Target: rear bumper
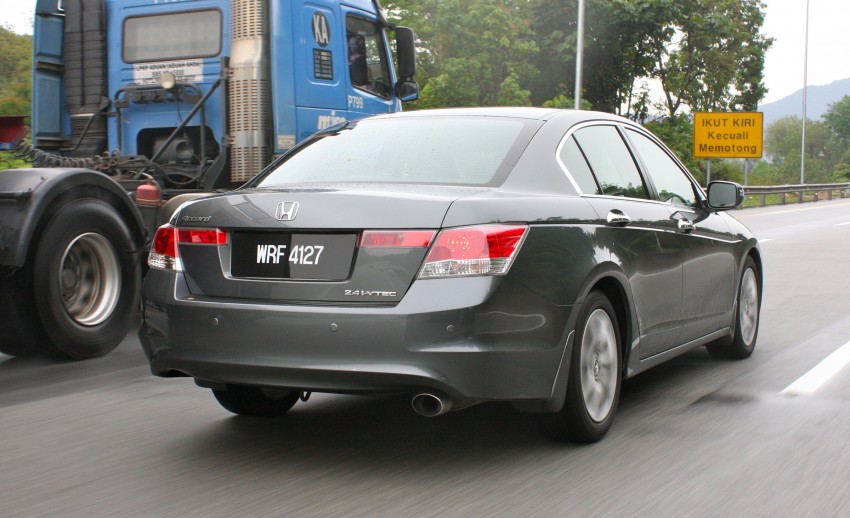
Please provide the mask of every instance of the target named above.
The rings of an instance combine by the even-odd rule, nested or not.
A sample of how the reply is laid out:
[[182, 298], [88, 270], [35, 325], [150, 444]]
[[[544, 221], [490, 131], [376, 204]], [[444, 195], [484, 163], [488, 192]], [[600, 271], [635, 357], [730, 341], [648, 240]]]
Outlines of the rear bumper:
[[189, 376], [211, 382], [294, 388], [308, 391], [341, 393], [439, 391], [456, 400], [483, 400], [538, 401], [551, 399], [559, 368], [566, 372], [567, 324], [571, 307], [557, 306], [504, 278], [478, 277], [416, 281], [397, 307], [329, 307], [205, 300], [187, 295], [182, 274], [152, 269], [146, 278], [143, 293], [143, 321], [139, 337], [155, 376]]

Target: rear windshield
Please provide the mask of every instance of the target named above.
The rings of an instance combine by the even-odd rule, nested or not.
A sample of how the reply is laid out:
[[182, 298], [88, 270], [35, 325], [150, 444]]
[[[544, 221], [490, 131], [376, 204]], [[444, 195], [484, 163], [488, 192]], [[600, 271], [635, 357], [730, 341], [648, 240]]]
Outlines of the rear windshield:
[[352, 122], [316, 135], [302, 147], [297, 149], [275, 168], [251, 182], [251, 187], [276, 187], [287, 184], [355, 182], [478, 185], [498, 185], [503, 181], [515, 159], [525, 146], [539, 123], [531, 120], [485, 117], [414, 117], [401, 119], [380, 119]]
[[222, 16], [219, 10], [206, 10], [127, 18], [124, 23], [123, 40], [123, 58], [125, 62], [131, 63], [217, 56], [221, 49]]

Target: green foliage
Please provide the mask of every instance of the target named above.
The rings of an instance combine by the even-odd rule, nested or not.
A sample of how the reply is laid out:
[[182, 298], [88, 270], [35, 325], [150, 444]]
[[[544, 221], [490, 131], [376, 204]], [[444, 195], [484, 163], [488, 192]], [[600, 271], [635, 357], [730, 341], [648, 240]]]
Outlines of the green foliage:
[[835, 103], [829, 105], [827, 112], [823, 116], [824, 123], [829, 129], [835, 137], [845, 141], [850, 141], [850, 96], [845, 96]]
[[[762, 77], [764, 54], [772, 41], [761, 34], [764, 4], [758, 0], [586, 0], [586, 7], [582, 91], [582, 100], [593, 109], [625, 115], [643, 123], [649, 118], [652, 102], [643, 78], [659, 78], [665, 89], [663, 108], [669, 118], [676, 118], [685, 106], [693, 110], [754, 110], [765, 92]], [[538, 105], [575, 95], [577, 1], [555, 2], [548, 0], [394, 0], [385, 2], [392, 21], [413, 27], [419, 39], [418, 80], [422, 86], [421, 100], [409, 108], [507, 104]]]
[[660, 80], [664, 90], [666, 111], [670, 117], [675, 116], [684, 105], [693, 111], [754, 110], [766, 91], [763, 82], [764, 54], [773, 41], [760, 33], [764, 20], [764, 4], [759, 0], [637, 0], [637, 3], [654, 6], [664, 29], [648, 34], [655, 61], [652, 75]]
[[679, 159], [690, 171], [699, 182], [704, 183], [705, 177], [705, 173], [701, 170], [699, 161], [693, 157], [693, 125], [690, 119], [686, 117], [673, 117], [660, 119], [646, 123], [645, 127], [654, 133], [660, 139], [676, 154]]
[[[582, 98], [587, 99], [594, 109], [619, 114], [624, 105], [627, 111], [634, 92], [635, 79], [650, 75], [652, 62], [646, 43], [646, 35], [658, 28], [651, 13], [632, 2], [620, 0], [587, 0], [586, 6], [582, 91]], [[537, 104], [560, 95], [571, 95], [575, 89], [575, 74], [577, 2], [554, 2], [547, 0], [529, 0], [535, 32], [535, 39], [541, 51], [532, 59], [540, 73], [533, 83], [533, 99]]]
[[796, 116], [787, 117], [774, 122], [766, 128], [764, 140], [765, 150], [769, 159], [758, 164], [750, 178], [761, 184], [769, 185], [792, 184], [800, 184], [801, 154], [805, 152], [805, 173], [803, 179], [805, 183], [834, 183], [850, 181], [850, 97], [846, 96], [837, 102], [831, 105], [820, 121], [807, 120], [805, 150], [802, 149], [802, 120]]
[[417, 79], [424, 85], [416, 108], [427, 108], [451, 106], [510, 105], [531, 105], [531, 100], [527, 82], [538, 72], [530, 63], [530, 58], [539, 50], [532, 37], [529, 19], [524, 18], [519, 8], [522, 4], [509, 0], [399, 0], [387, 4], [391, 17], [413, 28], [419, 38], [419, 71]]
[[[573, 109], [575, 106], [575, 99], [563, 95], [559, 95], [551, 99], [543, 102], [542, 106], [547, 108], [566, 109]], [[581, 109], [586, 110], [591, 109], [591, 103], [584, 98], [581, 99]]]
[[[790, 116], [774, 122], [766, 129], [764, 141], [765, 150], [770, 159], [770, 167], [765, 173], [773, 184], [800, 184], [800, 166], [802, 139], [802, 120], [796, 116]], [[830, 157], [836, 152], [831, 147], [832, 139], [828, 125], [823, 122], [806, 120], [806, 168], [804, 181], [808, 183], [830, 183], [834, 181], [832, 170], [833, 162]]]
[[[711, 168], [710, 179], [711, 181], [720, 180], [724, 180], [736, 182], [740, 184], [744, 184], [744, 171], [739, 161], [725, 160], [711, 160]], [[705, 177], [707, 174], [707, 168], [703, 167], [702, 173]]]
[[823, 117], [824, 124], [830, 133], [828, 146], [829, 165], [833, 174], [833, 181], [838, 182], [850, 181], [850, 96], [844, 96], [842, 99], [830, 105]]
[[0, 115], [29, 115], [31, 102], [32, 37], [28, 35], [17, 35], [8, 28], [0, 26], [0, 77]]

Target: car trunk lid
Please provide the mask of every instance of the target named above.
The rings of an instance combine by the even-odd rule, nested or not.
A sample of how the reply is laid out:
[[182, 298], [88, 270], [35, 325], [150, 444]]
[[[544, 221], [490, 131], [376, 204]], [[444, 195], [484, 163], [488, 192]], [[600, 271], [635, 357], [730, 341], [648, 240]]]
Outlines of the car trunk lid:
[[[426, 254], [429, 234], [439, 229], [448, 209], [456, 199], [482, 192], [483, 188], [428, 186], [357, 186], [335, 187], [324, 186], [302, 189], [241, 191], [199, 200], [183, 206], [175, 218], [178, 228], [217, 228], [227, 232], [227, 244], [213, 246], [181, 242], [179, 252], [189, 290], [193, 296], [238, 299], [295, 304], [368, 304], [385, 305], [398, 303], [416, 277]], [[384, 231], [363, 242], [363, 234], [371, 231]]]

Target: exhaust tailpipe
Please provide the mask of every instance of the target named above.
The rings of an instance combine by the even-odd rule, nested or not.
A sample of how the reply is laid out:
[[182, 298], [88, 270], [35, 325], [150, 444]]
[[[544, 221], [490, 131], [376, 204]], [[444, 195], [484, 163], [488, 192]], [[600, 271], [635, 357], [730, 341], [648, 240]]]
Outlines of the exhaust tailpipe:
[[446, 413], [451, 410], [453, 405], [451, 400], [442, 396], [429, 393], [420, 393], [413, 396], [411, 403], [414, 411], [423, 416], [428, 417], [435, 417]]

